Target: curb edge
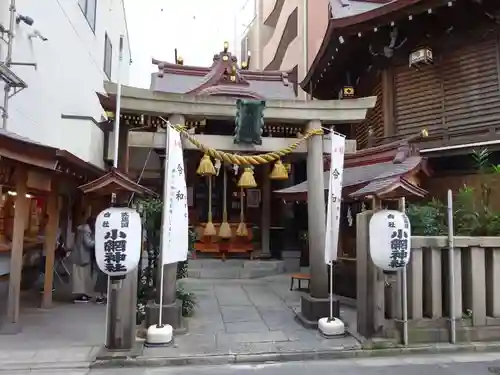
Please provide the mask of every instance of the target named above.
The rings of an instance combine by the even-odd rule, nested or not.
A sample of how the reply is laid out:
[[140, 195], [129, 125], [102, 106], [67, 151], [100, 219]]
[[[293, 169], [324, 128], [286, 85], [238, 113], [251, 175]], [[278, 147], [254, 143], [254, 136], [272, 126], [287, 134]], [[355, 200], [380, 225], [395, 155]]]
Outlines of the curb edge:
[[142, 367], [184, 366], [217, 365], [256, 363], [285, 362], [319, 360], [330, 360], [364, 358], [373, 358], [400, 355], [414, 355], [450, 353], [471, 353], [475, 352], [482, 353], [500, 351], [500, 343], [480, 344], [466, 344], [451, 346], [446, 345], [413, 347], [403, 347], [363, 350], [364, 349], [341, 350], [305, 351], [274, 353], [257, 353], [217, 355], [197, 355], [180, 357], [135, 358], [100, 360], [96, 361], [90, 365], [90, 368]]

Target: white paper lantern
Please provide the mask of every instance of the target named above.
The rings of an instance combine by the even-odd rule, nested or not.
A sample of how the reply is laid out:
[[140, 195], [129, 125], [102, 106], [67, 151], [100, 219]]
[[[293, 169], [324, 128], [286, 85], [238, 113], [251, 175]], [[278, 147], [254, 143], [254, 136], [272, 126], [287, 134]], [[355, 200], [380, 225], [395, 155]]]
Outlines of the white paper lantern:
[[111, 276], [123, 276], [133, 271], [138, 265], [140, 259], [142, 235], [142, 224], [140, 215], [134, 209], [128, 208], [107, 208], [100, 213], [97, 217], [95, 225], [95, 245], [96, 261], [99, 268], [105, 273]]
[[411, 228], [409, 220], [405, 213], [393, 210], [382, 210], [374, 213], [369, 223], [370, 255], [372, 260], [375, 265], [385, 271], [396, 271], [406, 266], [410, 260], [411, 238]]

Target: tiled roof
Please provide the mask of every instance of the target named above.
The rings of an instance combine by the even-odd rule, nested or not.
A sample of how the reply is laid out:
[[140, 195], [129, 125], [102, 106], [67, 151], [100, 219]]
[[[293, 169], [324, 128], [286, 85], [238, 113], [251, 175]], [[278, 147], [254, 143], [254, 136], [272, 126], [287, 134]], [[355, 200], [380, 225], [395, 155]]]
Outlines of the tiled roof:
[[[328, 25], [319, 50], [309, 68], [308, 72], [304, 78], [300, 85], [305, 91], [309, 91], [309, 86], [312, 80], [312, 76], [316, 74], [316, 69], [323, 69], [326, 59], [330, 59], [332, 54], [330, 50], [334, 45], [334, 41], [340, 36], [354, 35], [361, 31], [363, 27], [372, 29], [380, 24], [386, 24], [404, 17], [408, 17], [407, 12], [413, 14], [424, 12], [430, 7], [438, 5], [446, 6], [447, 1], [443, 0], [397, 0], [385, 2], [381, 1], [370, 1], [365, 0], [363, 6], [357, 6], [362, 2], [352, 1], [350, 6], [345, 11], [337, 5], [330, 7], [332, 12]], [[338, 0], [330, 0], [330, 4], [337, 4]], [[337, 8], [337, 14], [334, 13]]]
[[344, 1], [344, 6], [341, 0], [329, 0], [331, 13], [331, 18], [339, 18], [352, 16], [367, 12], [380, 7], [386, 4], [393, 2], [398, 0], [352, 0]]
[[[366, 183], [377, 183], [391, 178], [397, 178], [418, 168], [423, 159], [419, 156], [413, 156], [408, 158], [401, 163], [395, 164], [392, 162], [387, 162], [348, 168], [345, 169], [343, 175], [343, 188], [352, 187]], [[283, 189], [274, 192], [283, 195], [290, 194], [294, 194], [307, 193], [307, 180], [299, 184]], [[324, 189], [328, 189], [330, 175], [329, 171], [324, 172]], [[378, 186], [374, 184], [373, 187]]]
[[415, 195], [421, 197], [425, 196], [427, 192], [423, 189], [412, 183], [400, 175], [399, 176], [381, 179], [378, 179], [369, 183], [361, 189], [349, 194], [350, 197], [355, 198], [359, 198], [371, 195], [382, 196], [393, 194], [397, 190], [401, 190], [395, 194], [400, 194], [400, 196], [411, 195]]
[[93, 177], [102, 175], [104, 171], [91, 163], [85, 161], [65, 150], [50, 146], [41, 143], [13, 132], [0, 128], [0, 148], [6, 152], [3, 157], [39, 167], [60, 172], [74, 172], [75, 174]]
[[78, 187], [86, 194], [89, 193], [94, 193], [100, 195], [108, 195], [112, 193], [124, 192], [137, 194], [143, 196], [156, 196], [156, 193], [149, 189], [133, 181], [126, 175], [122, 173], [116, 168], [111, 168], [111, 170], [106, 174], [92, 181]]
[[41, 143], [33, 140], [29, 138], [25, 137], [13, 132], [11, 132], [2, 128], [0, 128], [0, 136], [3, 136], [19, 141], [36, 145], [42, 146], [48, 148], [52, 148]]
[[[159, 72], [151, 74], [151, 90], [161, 92], [198, 95], [213, 95], [233, 97], [244, 97], [258, 99], [292, 100], [296, 98], [296, 87], [288, 79], [292, 72], [269, 71], [251, 71], [243, 69], [239, 66], [236, 57], [224, 51], [214, 56], [214, 61], [211, 67], [203, 67], [187, 66], [154, 60], [153, 64], [158, 66]], [[234, 80], [229, 79], [233, 76]]]
[[[402, 190], [405, 195], [413, 194], [423, 197], [427, 192], [404, 178], [408, 175], [423, 170], [426, 174], [430, 174], [426, 167], [426, 160], [419, 155], [418, 151], [409, 143], [419, 137], [413, 136], [405, 140], [393, 142], [388, 144], [366, 149], [346, 156], [342, 184], [345, 194], [351, 198], [359, 199], [369, 195], [386, 194], [396, 190]], [[305, 198], [308, 190], [307, 181], [275, 192], [287, 199], [297, 200]], [[324, 176], [324, 189], [328, 190], [329, 186], [330, 171], [325, 171]]]

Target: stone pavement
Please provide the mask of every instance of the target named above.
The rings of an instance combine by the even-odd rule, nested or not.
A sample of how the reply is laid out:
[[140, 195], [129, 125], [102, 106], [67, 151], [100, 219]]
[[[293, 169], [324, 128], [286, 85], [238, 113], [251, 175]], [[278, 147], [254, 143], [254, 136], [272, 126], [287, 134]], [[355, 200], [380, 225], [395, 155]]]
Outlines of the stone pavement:
[[[35, 365], [40, 368], [88, 367], [104, 341], [105, 323], [105, 306], [93, 304], [77, 305], [66, 302], [55, 302], [53, 309], [45, 310], [37, 308], [40, 296], [37, 292], [24, 292], [22, 300], [20, 322], [23, 330], [16, 335], [0, 334], [0, 371]], [[5, 290], [0, 290], [0, 296], [4, 296]], [[1, 289], [6, 286], [2, 284]]]
[[[300, 291], [289, 291], [289, 275], [276, 276], [252, 280], [227, 280], [187, 279], [182, 282], [186, 289], [195, 293], [198, 305], [194, 316], [188, 320], [189, 334], [176, 337], [174, 345], [167, 348], [146, 348], [143, 354], [143, 358], [166, 357], [177, 357], [201, 355], [249, 354], [336, 349], [340, 350], [359, 349], [361, 344], [351, 336], [332, 339], [323, 339], [316, 330], [307, 330], [295, 320], [294, 310], [300, 306]], [[342, 317], [350, 326], [355, 327], [356, 312], [352, 308], [342, 307]]]
[[[87, 374], [91, 365], [94, 369], [91, 373], [100, 373], [97, 367], [142, 366], [160, 366], [194, 364], [261, 363], [272, 361], [298, 361], [318, 359], [360, 358], [374, 356], [393, 357], [408, 354], [440, 354], [500, 351], [500, 343], [476, 343], [459, 345], [441, 344], [400, 348], [361, 350], [358, 342], [351, 337], [324, 339], [314, 330], [307, 330], [295, 321], [293, 312], [300, 304], [300, 292], [289, 290], [289, 278], [283, 275], [255, 280], [185, 280], [186, 288], [196, 293], [199, 305], [196, 315], [189, 319], [190, 330], [189, 334], [177, 337], [173, 346], [168, 348], [146, 348], [142, 356], [134, 359], [125, 359], [121, 362], [91, 363], [104, 341], [105, 307], [93, 304], [75, 305], [68, 303], [59, 303], [51, 310], [36, 309], [36, 296], [31, 296], [23, 306], [21, 316], [23, 331], [17, 335], [0, 335], [0, 374], [22, 374], [45, 370], [47, 374]], [[342, 318], [351, 328], [355, 327], [356, 313], [352, 308], [342, 307]]]

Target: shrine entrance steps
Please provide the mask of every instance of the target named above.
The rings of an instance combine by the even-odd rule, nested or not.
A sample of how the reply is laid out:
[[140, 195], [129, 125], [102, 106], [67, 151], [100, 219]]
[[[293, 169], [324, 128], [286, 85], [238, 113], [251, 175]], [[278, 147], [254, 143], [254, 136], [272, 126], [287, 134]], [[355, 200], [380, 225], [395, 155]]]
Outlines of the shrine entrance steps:
[[188, 277], [202, 279], [252, 279], [273, 276], [281, 274], [285, 272], [285, 265], [284, 261], [276, 260], [256, 260], [234, 259], [228, 259], [224, 261], [220, 259], [189, 259]]

